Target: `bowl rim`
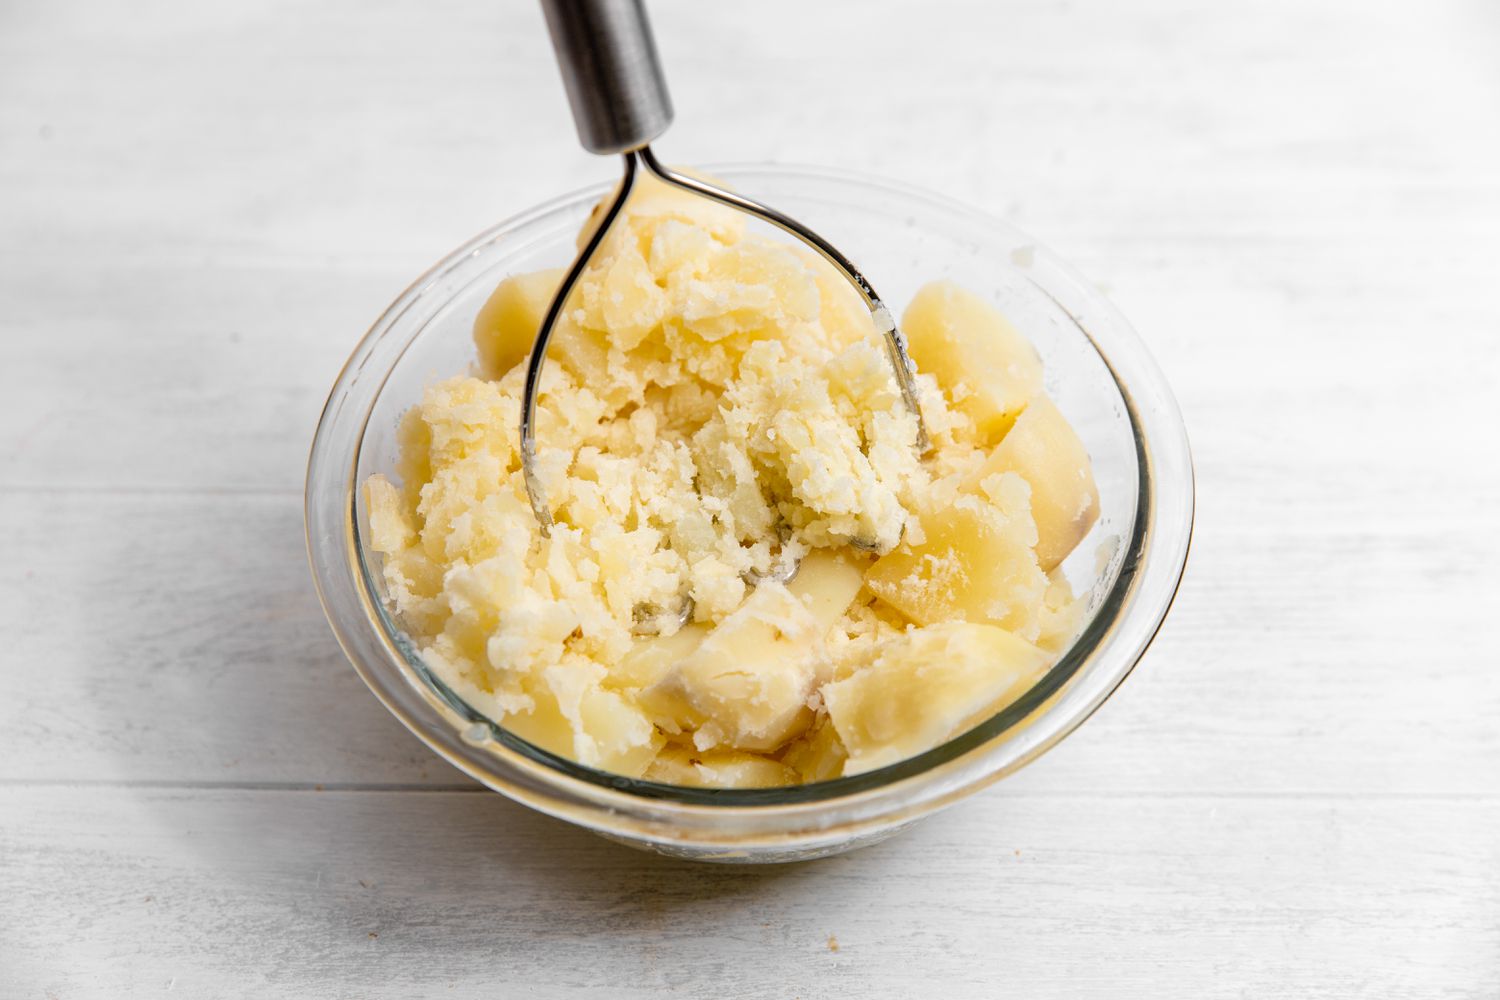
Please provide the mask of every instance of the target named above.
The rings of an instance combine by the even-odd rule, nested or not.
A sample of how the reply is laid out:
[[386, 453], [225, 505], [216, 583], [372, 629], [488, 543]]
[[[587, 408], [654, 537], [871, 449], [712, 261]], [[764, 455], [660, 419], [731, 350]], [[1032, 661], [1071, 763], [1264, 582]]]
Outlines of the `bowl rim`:
[[[430, 288], [490, 244], [547, 216], [599, 198], [614, 182], [597, 183], [553, 198], [485, 229], [425, 271], [392, 302], [357, 344], [339, 374], [323, 410], [309, 457], [304, 509], [309, 557], [324, 613], [352, 665], [388, 710], [434, 751], [486, 785], [547, 812], [597, 828], [603, 827], [593, 809], [644, 810], [657, 826], [667, 814], [804, 813], [836, 804], [853, 807], [862, 821], [898, 819], [903, 810], [867, 808], [901, 788], [921, 782], [928, 793], [900, 799], [926, 812], [1017, 770], [1074, 731], [1118, 689], [1158, 633], [1181, 583], [1192, 538], [1195, 488], [1186, 430], [1165, 380], [1129, 323], [1074, 268], [1012, 225], [951, 197], [861, 172], [775, 163], [709, 164], [703, 169], [740, 178], [768, 175], [861, 185], [929, 204], [1026, 238], [1053, 281], [1060, 281], [1111, 322], [1111, 338], [1128, 340], [1137, 388], [1144, 379], [1160, 412], [1143, 414], [1132, 389], [1081, 317], [1028, 269], [1022, 273], [1070, 318], [1106, 367], [1124, 402], [1136, 451], [1138, 492], [1135, 513], [1118, 573], [1083, 631], [1036, 684], [1005, 708], [943, 744], [896, 763], [851, 776], [780, 788], [722, 789], [668, 785], [601, 771], [546, 751], [505, 730], [464, 701], [428, 667], [385, 608], [360, 544], [357, 471], [372, 411], [409, 339], [370, 393], [345, 467], [342, 523], [346, 560], [320, 559], [319, 537], [332, 520], [325, 497], [314, 493], [314, 482], [329, 454], [334, 422], [349, 418], [341, 406], [377, 343]], [[1174, 452], [1187, 474], [1177, 487], [1186, 518], [1174, 549], [1165, 599], [1145, 611], [1152, 620], [1145, 633], [1123, 652], [1120, 665], [1089, 699], [1077, 705], [1024, 753], [1002, 766], [975, 774], [975, 757], [1046, 714], [1047, 705], [1110, 643], [1135, 605], [1161, 529], [1155, 522], [1161, 483], [1155, 472], [1158, 447]], [[349, 587], [355, 587], [366, 625], [373, 625], [384, 657], [410, 685], [405, 692], [370, 664], [371, 643], [360, 640], [335, 604], [346, 605]], [[414, 691], [441, 720], [442, 730], [409, 697]]]

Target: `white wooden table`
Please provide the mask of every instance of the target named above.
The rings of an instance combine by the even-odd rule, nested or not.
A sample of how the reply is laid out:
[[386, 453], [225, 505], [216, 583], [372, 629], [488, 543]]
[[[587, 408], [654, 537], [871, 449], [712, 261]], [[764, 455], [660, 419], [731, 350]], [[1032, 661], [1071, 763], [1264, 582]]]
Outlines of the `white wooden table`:
[[326, 391], [352, 343], [409, 278], [483, 225], [615, 169], [578, 151], [537, 10], [529, 2], [330, 3], [9, 0], [0, 17], [0, 997], [417, 997], [1495, 997], [1500, 990], [1500, 283], [1500, 17], [1489, 0], [1362, 4], [1329, 0], [847, 3], [655, 4], [679, 116], [661, 152], [675, 162], [768, 158], [858, 168], [948, 192], [1013, 220], [1099, 279], [1138, 326], [1177, 389], [1195, 446], [1200, 485], [1197, 542], [1174, 616], [1135, 675], [1092, 722], [1025, 773], [886, 844], [833, 860], [776, 869], [699, 868], [616, 847], [482, 791], [433, 757], [366, 693], [324, 625], [304, 566], [300, 493], [306, 448]]

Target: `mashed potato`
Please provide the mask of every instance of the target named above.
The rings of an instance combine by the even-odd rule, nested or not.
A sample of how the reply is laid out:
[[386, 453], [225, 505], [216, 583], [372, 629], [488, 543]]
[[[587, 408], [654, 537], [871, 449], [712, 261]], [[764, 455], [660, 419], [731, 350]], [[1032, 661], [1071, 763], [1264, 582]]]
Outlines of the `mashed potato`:
[[924, 287], [903, 315], [931, 449], [919, 456], [917, 422], [900, 397], [880, 336], [861, 298], [827, 263], [799, 246], [747, 234], [741, 214], [646, 181], [575, 292], [550, 345], [537, 414], [537, 466], [556, 523], [544, 538], [528, 504], [519, 461], [519, 411], [526, 358], [561, 271], [506, 278], [475, 319], [476, 370], [431, 386], [403, 419], [399, 468], [366, 484], [370, 534], [396, 615], [434, 671], [477, 710], [541, 747], [599, 769], [676, 784], [755, 788], [825, 779], [890, 764], [947, 740], [1013, 700], [1046, 670], [1076, 631], [1082, 611], [1055, 567], [1093, 525], [1099, 504], [1084, 446], [1041, 390], [1041, 363], [1031, 346], [989, 303], [947, 282]]

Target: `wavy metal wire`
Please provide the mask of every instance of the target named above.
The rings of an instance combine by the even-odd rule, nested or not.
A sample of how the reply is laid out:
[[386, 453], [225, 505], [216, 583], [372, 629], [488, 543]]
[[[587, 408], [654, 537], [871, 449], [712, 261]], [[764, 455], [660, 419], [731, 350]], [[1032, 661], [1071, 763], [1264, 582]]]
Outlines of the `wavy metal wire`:
[[860, 292], [884, 338], [888, 357], [905, 404], [917, 421], [917, 448], [920, 454], [929, 450], [929, 439], [916, 394], [913, 368], [904, 339], [891, 314], [865, 278], [846, 257], [822, 237], [783, 213], [743, 196], [668, 169], [659, 162], [648, 145], [623, 153], [624, 167], [623, 179], [601, 222], [573, 262], [551, 302], [529, 356], [522, 403], [520, 434], [522, 468], [528, 499], [544, 536], [550, 535], [552, 515], [536, 471], [535, 424], [540, 375], [548, 346], [564, 307], [578, 281], [618, 219], [636, 181], [639, 166], [663, 182], [743, 212], [779, 228], [818, 252]]

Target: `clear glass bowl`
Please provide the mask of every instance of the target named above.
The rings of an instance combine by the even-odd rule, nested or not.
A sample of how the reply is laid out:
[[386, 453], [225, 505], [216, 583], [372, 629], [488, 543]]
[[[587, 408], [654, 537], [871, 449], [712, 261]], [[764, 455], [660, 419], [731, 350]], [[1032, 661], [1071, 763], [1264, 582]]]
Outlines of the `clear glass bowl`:
[[707, 861], [786, 861], [822, 856], [876, 841], [1016, 770], [1069, 734], [1111, 694], [1138, 661], [1166, 615], [1185, 565], [1193, 516], [1193, 474], [1182, 419], [1163, 377], [1128, 324], [1088, 282], [1012, 226], [945, 198], [845, 172], [758, 165], [708, 168], [735, 187], [807, 222], [857, 262], [897, 313], [923, 282], [946, 277], [993, 299], [1044, 356], [1047, 388], [1089, 447], [1101, 498], [1100, 523], [1063, 565], [1076, 592], [1089, 595], [1088, 620], [1073, 646], [1030, 692], [969, 732], [912, 759], [858, 776], [780, 789], [726, 790], [681, 788], [600, 772], [542, 750], [499, 728], [456, 696], [427, 667], [387, 610], [377, 555], [368, 548], [362, 483], [370, 474], [394, 469], [397, 419], [428, 383], [466, 370], [472, 361], [471, 323], [481, 304], [504, 276], [567, 263], [576, 232], [607, 184], [565, 196], [489, 229], [436, 265], [395, 301], [355, 349], [331, 392], [312, 447], [306, 489], [306, 522], [311, 563], [327, 617], [352, 664], [387, 708], [441, 757], [493, 789], [531, 807], [631, 845]]

